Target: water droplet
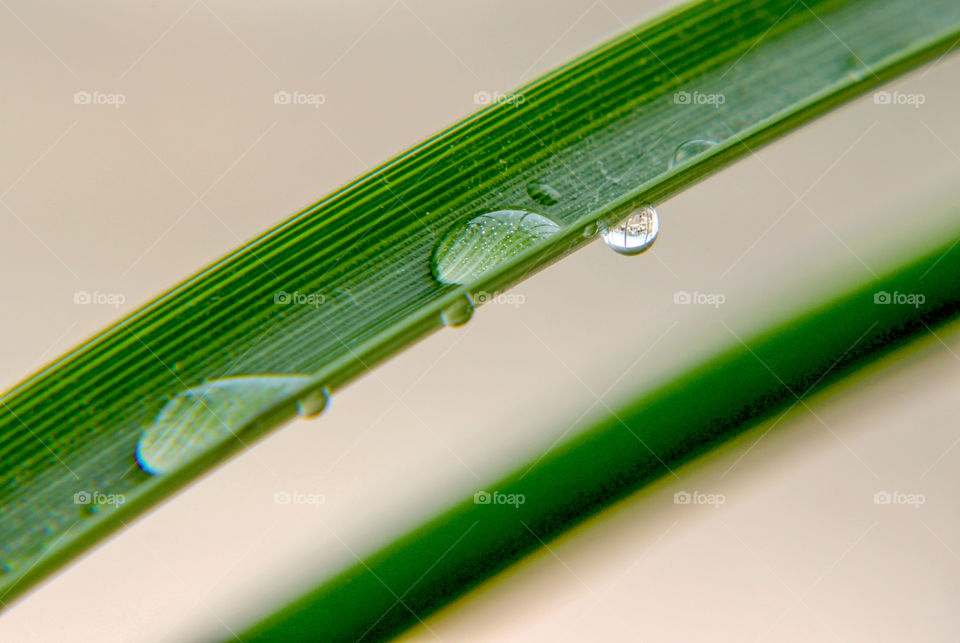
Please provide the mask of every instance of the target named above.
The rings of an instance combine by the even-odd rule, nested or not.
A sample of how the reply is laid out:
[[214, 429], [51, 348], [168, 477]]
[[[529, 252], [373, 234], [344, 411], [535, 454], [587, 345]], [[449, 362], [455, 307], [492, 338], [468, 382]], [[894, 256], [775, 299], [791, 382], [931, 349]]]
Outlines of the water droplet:
[[262, 410], [297, 391], [310, 381], [310, 377], [295, 375], [248, 375], [228, 377], [207, 382], [177, 394], [165, 404], [151, 424], [143, 429], [136, 450], [136, 458], [141, 468], [148, 473], [158, 475], [173, 471], [214, 445], [225, 440]]
[[847, 71], [847, 77], [852, 80], [858, 82], [864, 79], [867, 75], [869, 71], [866, 67], [860, 67]]
[[337, 292], [341, 293], [345, 296], [355, 305], [359, 306], [359, 303], [357, 299], [349, 288], [341, 287], [336, 289]]
[[547, 206], [556, 204], [563, 197], [558, 190], [546, 183], [538, 181], [533, 181], [526, 186], [527, 192], [531, 199], [539, 203]]
[[434, 274], [438, 281], [449, 284], [467, 284], [539, 242], [556, 234], [561, 229], [554, 221], [542, 215], [522, 210], [500, 210], [474, 217], [464, 225], [453, 229], [438, 243], [434, 252], [433, 267]]
[[610, 174], [607, 170], [603, 161], [598, 159], [597, 164], [604, 178], [613, 183], [619, 184], [621, 179]]
[[0, 575], [5, 575], [10, 573], [14, 570], [13, 569], [11, 565], [7, 563], [2, 563], [4, 564], [0, 564]]
[[467, 323], [472, 317], [474, 310], [474, 303], [470, 295], [466, 295], [458, 299], [443, 309], [441, 316], [444, 325], [449, 326], [459, 326]]
[[593, 222], [585, 225], [583, 231], [583, 237], [588, 238], [592, 237], [596, 235], [599, 229], [598, 223]]
[[647, 206], [632, 214], [618, 224], [603, 231], [603, 239], [609, 247], [620, 254], [629, 255], [639, 254], [650, 248], [658, 237], [659, 231], [659, 217], [657, 212], [652, 206]]
[[719, 144], [715, 141], [710, 139], [691, 139], [677, 146], [669, 167], [673, 168], [688, 162], [697, 156], [706, 152]]
[[311, 418], [321, 414], [329, 404], [331, 400], [331, 395], [328, 387], [322, 387], [319, 389], [315, 390], [300, 398], [297, 403], [298, 413], [301, 417]]
[[860, 81], [872, 72], [865, 62], [861, 58], [857, 53], [850, 51], [844, 57], [843, 64], [847, 71], [847, 77], [855, 81]]

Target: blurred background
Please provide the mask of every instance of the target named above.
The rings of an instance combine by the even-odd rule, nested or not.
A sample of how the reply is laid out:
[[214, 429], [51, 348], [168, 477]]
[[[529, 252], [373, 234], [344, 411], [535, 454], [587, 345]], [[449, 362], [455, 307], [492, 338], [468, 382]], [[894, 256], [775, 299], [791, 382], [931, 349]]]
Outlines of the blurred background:
[[[942, 205], [960, 199], [959, 59], [949, 57], [900, 79], [894, 88], [925, 97], [922, 104], [876, 104], [869, 95], [660, 205], [661, 237], [652, 251], [633, 259], [615, 255], [599, 241], [522, 283], [509, 301], [487, 305], [463, 328], [443, 330], [342, 391], [322, 418], [288, 424], [91, 551], [0, 613], [2, 641], [186, 641], [228, 637], [290, 598], [550, 448], [613, 406], [820, 299], [880, 274], [921, 244], [960, 233]], [[482, 1], [390, 0], [261, 3], [216, 1], [44, 3], [4, 0], [0, 9], [0, 127], [5, 145], [0, 159], [1, 383], [5, 389], [193, 272], [327, 193], [476, 109], [475, 94], [510, 90], [671, 5], [647, 0]], [[959, 395], [960, 339], [956, 325], [936, 332], [755, 429], [583, 525], [407, 633], [408, 640], [742, 640], [956, 641], [960, 635]], [[674, 504], [677, 492], [713, 494], [713, 504]], [[278, 506], [277, 492], [306, 494], [316, 502]], [[675, 304], [678, 292], [707, 294], [712, 304]], [[302, 104], [274, 102], [277, 91], [315, 96]]]

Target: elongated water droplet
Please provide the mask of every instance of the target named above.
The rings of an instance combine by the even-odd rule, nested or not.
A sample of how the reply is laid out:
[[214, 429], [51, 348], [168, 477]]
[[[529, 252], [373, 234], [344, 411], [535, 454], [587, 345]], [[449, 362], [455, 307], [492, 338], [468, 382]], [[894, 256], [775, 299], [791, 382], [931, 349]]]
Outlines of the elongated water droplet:
[[467, 295], [458, 299], [444, 308], [441, 315], [444, 325], [451, 326], [459, 326], [467, 323], [472, 317], [474, 310], [474, 303], [471, 296]]
[[560, 192], [549, 184], [539, 181], [533, 181], [526, 186], [527, 192], [531, 199], [543, 205], [553, 205], [559, 202], [562, 196]]
[[691, 139], [679, 145], [676, 150], [670, 164], [671, 169], [690, 161], [695, 157], [708, 151], [719, 144], [711, 139], [701, 139]]
[[468, 283], [539, 242], [556, 234], [560, 228], [554, 221], [542, 215], [522, 210], [501, 210], [474, 217], [462, 226], [452, 229], [435, 247], [433, 262], [433, 272], [438, 281], [449, 284], [463, 284]]
[[310, 377], [295, 375], [249, 375], [229, 377], [210, 381], [177, 394], [165, 404], [151, 424], [143, 429], [136, 451], [136, 458], [141, 468], [148, 473], [158, 475], [171, 472], [214, 445], [225, 440], [261, 411], [301, 388], [309, 381]]
[[297, 403], [298, 413], [301, 417], [311, 418], [320, 414], [326, 409], [330, 402], [331, 396], [329, 389], [327, 387], [323, 387], [315, 390], [300, 398]]
[[643, 252], [651, 247], [659, 235], [659, 217], [656, 209], [651, 206], [647, 206], [632, 214], [618, 224], [603, 231], [603, 238], [607, 245], [616, 252], [626, 255], [635, 255]]

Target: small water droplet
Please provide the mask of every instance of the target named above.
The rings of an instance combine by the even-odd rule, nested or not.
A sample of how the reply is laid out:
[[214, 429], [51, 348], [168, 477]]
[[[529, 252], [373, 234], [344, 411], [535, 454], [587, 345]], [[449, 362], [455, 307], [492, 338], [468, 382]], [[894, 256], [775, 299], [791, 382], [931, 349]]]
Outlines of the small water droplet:
[[168, 473], [178, 468], [212, 446], [229, 438], [234, 432], [256, 416], [259, 412], [300, 389], [311, 379], [307, 376], [291, 375], [247, 375], [227, 377], [207, 382], [177, 394], [165, 404], [151, 424], [143, 429], [136, 450], [136, 460], [145, 472], [156, 475]]
[[444, 325], [449, 326], [459, 326], [467, 323], [472, 317], [475, 308], [473, 300], [469, 295], [465, 295], [444, 308], [441, 314], [441, 318]]
[[462, 226], [452, 229], [435, 247], [432, 267], [435, 277], [440, 282], [450, 284], [467, 284], [539, 242], [556, 234], [561, 229], [554, 221], [542, 215], [522, 210], [499, 210], [474, 217]]
[[546, 183], [538, 181], [534, 181], [529, 183], [526, 187], [527, 192], [531, 199], [541, 204], [549, 206], [558, 203], [562, 196], [558, 190]]
[[706, 152], [719, 144], [711, 139], [691, 139], [679, 145], [676, 150], [669, 166], [673, 168], [688, 162], [697, 156]]
[[303, 417], [310, 418], [315, 417], [323, 412], [327, 407], [331, 400], [331, 395], [329, 389], [325, 386], [313, 391], [301, 398], [297, 401], [298, 414]]
[[659, 217], [655, 208], [647, 206], [630, 215], [618, 224], [603, 231], [603, 239], [609, 247], [620, 254], [629, 255], [639, 254], [650, 248], [657, 239], [659, 232]]
[[585, 225], [583, 231], [583, 237], [588, 238], [595, 236], [599, 230], [599, 226], [596, 222], [592, 222]]
[[604, 178], [613, 183], [619, 184], [621, 179], [610, 174], [606, 168], [604, 162], [598, 159], [597, 164]]
[[847, 72], [847, 77], [852, 80], [858, 82], [863, 80], [870, 72], [866, 67], [858, 67], [853, 69], [852, 69]]
[[357, 299], [354, 295], [350, 288], [341, 287], [336, 289], [337, 292], [341, 293], [351, 301], [355, 305], [359, 306], [359, 303]]
[[0, 575], [5, 575], [10, 573], [14, 570], [13, 569], [11, 565], [7, 563], [2, 563], [4, 564], [0, 564]]
[[845, 55], [843, 64], [847, 69], [846, 76], [855, 81], [860, 81], [872, 72], [867, 64], [861, 58], [857, 53], [850, 51]]

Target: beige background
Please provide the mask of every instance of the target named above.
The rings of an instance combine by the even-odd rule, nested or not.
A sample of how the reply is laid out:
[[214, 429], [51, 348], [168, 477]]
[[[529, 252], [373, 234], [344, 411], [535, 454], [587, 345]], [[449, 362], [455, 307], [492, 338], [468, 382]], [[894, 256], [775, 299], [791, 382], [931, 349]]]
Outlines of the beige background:
[[[956, 121], [960, 62], [951, 58], [897, 82], [896, 89], [926, 96], [922, 108], [874, 104], [869, 96], [662, 205], [662, 238], [651, 253], [629, 260], [595, 244], [519, 286], [522, 306], [489, 305], [465, 328], [440, 332], [341, 393], [324, 417], [287, 426], [168, 502], [0, 614], [2, 641], [179, 641], [229, 634], [288, 597], [545, 450], [579, 418], [594, 417], [715, 348], [729, 345], [833, 288], [859, 283], [893, 263], [914, 244], [960, 226], [928, 210], [960, 183], [960, 124]], [[620, 0], [285, 2], [102, 2], [46, 4], [4, 0], [0, 9], [0, 127], [5, 145], [0, 160], [0, 295], [3, 299], [0, 380], [7, 387], [191, 272], [329, 191], [473, 110], [475, 91], [507, 91], [663, 8], [662, 2]], [[597, 518], [409, 633], [413, 640], [743, 640], [954, 641], [960, 636], [960, 535], [957, 438], [960, 335], [947, 328], [835, 390], [765, 426]], [[725, 295], [721, 308], [673, 305], [673, 293], [683, 290]], [[723, 506], [677, 506], [671, 500], [680, 489], [724, 494]], [[874, 505], [873, 493], [884, 490], [925, 495], [921, 507]], [[273, 104], [274, 91], [323, 93], [321, 108]], [[274, 505], [277, 490], [324, 494], [322, 507]], [[120, 307], [73, 304], [78, 290], [124, 295]], [[76, 91], [123, 94], [123, 106], [73, 104]]]

